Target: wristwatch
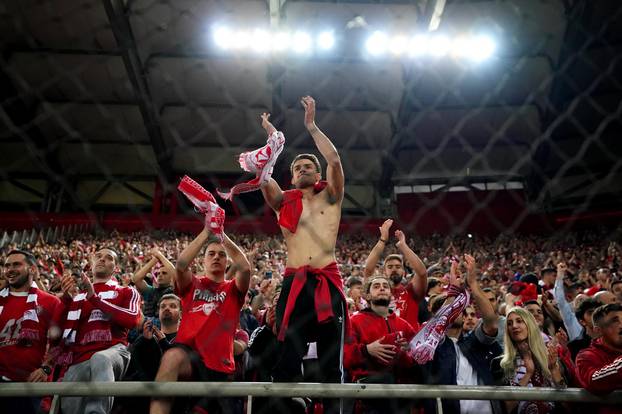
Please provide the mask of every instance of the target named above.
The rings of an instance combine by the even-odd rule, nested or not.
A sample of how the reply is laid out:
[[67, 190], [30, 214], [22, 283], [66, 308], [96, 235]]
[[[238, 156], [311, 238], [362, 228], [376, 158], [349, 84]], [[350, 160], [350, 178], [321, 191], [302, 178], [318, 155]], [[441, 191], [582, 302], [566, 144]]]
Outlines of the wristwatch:
[[40, 368], [45, 374], [49, 376], [52, 372], [52, 370], [50, 366], [46, 365], [41, 365]]

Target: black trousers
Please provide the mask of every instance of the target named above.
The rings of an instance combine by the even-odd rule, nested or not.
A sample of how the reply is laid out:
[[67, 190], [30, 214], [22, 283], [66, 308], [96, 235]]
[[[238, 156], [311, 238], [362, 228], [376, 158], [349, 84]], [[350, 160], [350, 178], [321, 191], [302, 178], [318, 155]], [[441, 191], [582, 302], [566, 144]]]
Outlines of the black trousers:
[[[336, 287], [329, 283], [332, 308], [334, 317], [324, 323], [318, 323], [315, 307], [315, 289], [319, 280], [313, 275], [308, 275], [305, 284], [298, 297], [290, 317], [284, 341], [277, 343], [278, 355], [272, 376], [274, 382], [303, 382], [302, 359], [306, 354], [308, 349], [308, 343], [316, 341], [320, 376], [319, 380], [324, 383], [341, 383], [343, 379], [343, 358], [344, 328], [345, 307], [340, 292]], [[276, 316], [277, 330], [281, 326], [290, 290], [294, 277], [285, 277], [276, 309]], [[324, 413], [340, 413], [340, 403], [338, 399], [324, 399]]]
[[[222, 372], [216, 371], [206, 367], [199, 354], [192, 348], [184, 344], [173, 344], [174, 347], [183, 349], [188, 355], [191, 364], [193, 381], [212, 382], [222, 382], [231, 381], [231, 375]], [[236, 407], [236, 399], [232, 398], [212, 398], [204, 397], [195, 402], [192, 398], [189, 404], [193, 405], [190, 412], [195, 413], [207, 412], [211, 414], [234, 414], [237, 412]]]

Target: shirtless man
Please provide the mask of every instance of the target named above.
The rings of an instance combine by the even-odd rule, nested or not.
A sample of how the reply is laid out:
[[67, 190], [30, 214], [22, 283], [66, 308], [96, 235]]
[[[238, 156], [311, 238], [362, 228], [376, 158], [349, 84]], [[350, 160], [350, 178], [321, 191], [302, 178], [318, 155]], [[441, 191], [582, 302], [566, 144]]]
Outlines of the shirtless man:
[[[339, 154], [330, 140], [315, 124], [315, 101], [307, 95], [300, 100], [305, 110], [304, 124], [312, 137], [317, 148], [327, 162], [327, 182], [321, 182], [321, 166], [316, 156], [311, 154], [300, 154], [295, 157], [290, 168], [294, 190], [282, 191], [278, 184], [272, 179], [262, 185], [261, 189], [267, 203], [277, 213], [288, 251], [287, 262], [282, 289], [276, 310], [278, 339], [280, 344], [279, 358], [274, 368], [273, 377], [274, 382], [289, 382], [302, 380], [301, 361], [307, 350], [307, 343], [316, 341], [322, 382], [342, 382], [342, 360], [344, 329], [347, 316], [341, 281], [335, 258], [335, 247], [341, 214], [341, 206], [344, 194], [344, 176]], [[262, 114], [262, 125], [269, 135], [276, 131], [267, 114]], [[325, 401], [324, 412], [339, 412], [334, 401]]]

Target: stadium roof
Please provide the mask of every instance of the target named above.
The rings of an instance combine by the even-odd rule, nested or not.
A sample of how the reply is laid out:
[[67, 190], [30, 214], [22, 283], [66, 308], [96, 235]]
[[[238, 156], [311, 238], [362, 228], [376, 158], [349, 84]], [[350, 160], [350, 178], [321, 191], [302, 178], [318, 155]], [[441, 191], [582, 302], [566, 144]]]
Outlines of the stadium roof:
[[[510, 180], [523, 182], [535, 204], [542, 208], [573, 208], [587, 200], [595, 205], [618, 203], [622, 184], [620, 132], [622, 6], [619, 1], [411, 1], [239, 1], [67, 0], [50, 2], [15, 0], [0, 5], [0, 45], [2, 49], [0, 149], [2, 203], [43, 198], [50, 189], [73, 191], [73, 202], [97, 203], [113, 183], [148, 200], [157, 177], [170, 184], [182, 174], [229, 179], [243, 176], [235, 162], [237, 152], [262, 146], [265, 141], [258, 114], [268, 110], [287, 137], [286, 151], [276, 167], [276, 177], [286, 183], [289, 161], [294, 153], [314, 151], [313, 142], [303, 128], [299, 97], [310, 93], [318, 102], [318, 123], [340, 150], [347, 181], [348, 203], [367, 209], [391, 193], [394, 186], [446, 181], [451, 182]], [[484, 31], [498, 40], [497, 57], [476, 65], [450, 59], [428, 60], [373, 59], [360, 54], [357, 48], [372, 30], [427, 30], [437, 5], [438, 32], [449, 33]], [[331, 56], [265, 58], [215, 49], [209, 37], [210, 28], [222, 22], [239, 27], [271, 26], [310, 30], [332, 28], [343, 43]]]

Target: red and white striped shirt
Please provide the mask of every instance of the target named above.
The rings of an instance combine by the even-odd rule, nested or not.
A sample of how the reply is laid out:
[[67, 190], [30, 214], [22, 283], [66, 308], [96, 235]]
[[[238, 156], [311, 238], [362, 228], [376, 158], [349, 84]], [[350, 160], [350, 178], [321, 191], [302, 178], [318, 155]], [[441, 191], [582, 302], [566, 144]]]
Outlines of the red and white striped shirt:
[[97, 283], [93, 285], [96, 294], [87, 300], [84, 292], [77, 294], [72, 301], [65, 302], [66, 310], [66, 315], [63, 327], [63, 338], [73, 353], [73, 365], [88, 360], [95, 353], [120, 343], [127, 345], [127, 339], [128, 331], [137, 325], [141, 316], [141, 301], [140, 294], [132, 287], [122, 287], [112, 279], [105, 283]]

